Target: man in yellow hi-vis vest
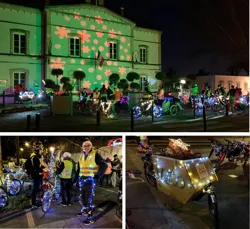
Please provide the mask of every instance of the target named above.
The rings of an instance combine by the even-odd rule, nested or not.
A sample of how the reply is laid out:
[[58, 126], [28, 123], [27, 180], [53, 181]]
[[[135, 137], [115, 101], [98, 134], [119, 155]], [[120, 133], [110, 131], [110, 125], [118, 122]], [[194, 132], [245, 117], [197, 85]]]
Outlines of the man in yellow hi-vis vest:
[[71, 206], [71, 199], [72, 181], [72, 177], [74, 173], [73, 171], [75, 170], [75, 164], [71, 158], [71, 154], [69, 152], [65, 152], [62, 156], [62, 160], [63, 160], [61, 164], [57, 171], [57, 174], [60, 174], [61, 186], [61, 190], [62, 200], [61, 205], [64, 206]]
[[76, 176], [78, 178], [80, 191], [80, 201], [82, 205], [81, 212], [76, 215], [80, 216], [84, 215], [89, 217], [84, 221], [85, 226], [94, 223], [93, 216], [93, 197], [95, 194], [95, 186], [98, 181], [104, 174], [108, 166], [105, 161], [97, 151], [97, 150], [92, 147], [92, 143], [89, 141], [85, 141], [82, 145], [83, 153], [80, 157], [77, 167]]

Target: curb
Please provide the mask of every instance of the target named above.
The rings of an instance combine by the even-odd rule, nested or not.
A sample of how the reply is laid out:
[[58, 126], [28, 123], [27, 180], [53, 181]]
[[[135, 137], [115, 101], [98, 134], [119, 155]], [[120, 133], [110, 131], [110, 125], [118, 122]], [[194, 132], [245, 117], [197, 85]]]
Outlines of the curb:
[[0, 110], [0, 114], [18, 113], [23, 112], [38, 110], [40, 110], [48, 108], [49, 107], [43, 106], [32, 106], [28, 107], [9, 107], [1, 108]]
[[35, 210], [39, 208], [28, 208], [30, 209], [21, 210], [17, 210], [13, 212], [9, 213], [5, 213], [7, 214], [2, 217], [0, 217], [0, 225], [10, 220], [12, 220], [12, 219], [25, 214], [27, 213]]

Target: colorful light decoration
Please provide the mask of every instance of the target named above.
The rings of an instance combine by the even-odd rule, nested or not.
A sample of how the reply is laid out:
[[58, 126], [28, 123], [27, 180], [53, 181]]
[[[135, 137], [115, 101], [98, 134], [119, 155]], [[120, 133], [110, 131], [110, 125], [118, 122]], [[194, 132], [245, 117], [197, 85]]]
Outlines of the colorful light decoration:
[[23, 100], [30, 100], [31, 98], [31, 101], [34, 97], [35, 96], [34, 92], [30, 92], [24, 91], [26, 92], [20, 92], [20, 93], [19, 97]]
[[93, 177], [89, 177], [85, 179], [79, 179], [79, 187], [81, 192], [82, 190], [82, 189], [86, 183], [90, 183], [91, 185], [91, 193], [89, 197], [87, 206], [86, 207], [82, 201], [81, 195], [80, 193], [79, 200], [80, 204], [82, 205], [82, 209], [81, 212], [82, 212], [86, 209], [87, 209], [89, 213], [90, 212], [92, 211], [94, 207], [93, 202], [93, 196], [95, 196], [95, 190], [96, 182], [94, 178]]
[[128, 103], [129, 99], [130, 99], [129, 96], [123, 96], [120, 101], [120, 104], [124, 104]]
[[136, 119], [140, 117], [142, 113], [141, 112], [141, 108], [138, 106], [134, 106], [133, 109], [133, 115], [135, 119]]
[[154, 117], [158, 118], [161, 117], [163, 110], [160, 106], [154, 106], [153, 111], [153, 113]]
[[106, 114], [109, 112], [109, 111], [111, 107], [112, 103], [112, 101], [107, 101], [109, 102], [101, 102], [101, 108], [105, 115]]

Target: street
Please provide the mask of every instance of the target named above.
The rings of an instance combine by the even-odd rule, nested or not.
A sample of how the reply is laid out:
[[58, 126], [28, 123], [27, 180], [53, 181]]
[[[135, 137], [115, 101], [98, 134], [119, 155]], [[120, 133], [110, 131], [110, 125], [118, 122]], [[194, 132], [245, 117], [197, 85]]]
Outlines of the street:
[[[127, 216], [127, 220], [131, 228], [142, 229], [147, 229], [151, 228], [158, 229], [210, 229], [214, 228], [213, 219], [209, 212], [206, 194], [199, 202], [191, 201], [184, 205], [171, 198], [153, 188], [147, 183], [143, 174], [141, 175], [135, 175], [136, 179], [127, 178], [126, 185], [126, 207], [132, 211], [131, 216]], [[249, 228], [249, 190], [247, 178], [243, 176], [243, 168], [239, 165], [235, 168], [225, 165], [224, 169], [220, 171], [218, 175], [219, 181], [216, 185], [215, 190], [218, 201], [220, 229], [233, 229], [238, 228], [245, 229]], [[141, 160], [141, 156], [137, 154], [136, 145], [131, 141], [126, 148], [126, 169], [136, 169], [143, 172], [143, 163]], [[182, 140], [186, 143], [191, 144], [191, 149], [195, 152], [200, 152], [204, 156], [208, 156], [211, 147], [209, 141], [203, 138], [200, 140], [194, 141], [199, 137], [189, 137]], [[172, 199], [174, 208], [171, 212], [163, 204], [168, 203]], [[152, 143], [157, 147], [167, 147], [167, 141], [161, 140], [161, 143]]]
[[[101, 118], [100, 125], [97, 125], [96, 117], [75, 112], [73, 116], [51, 116], [51, 115], [48, 109], [43, 109], [38, 111], [31, 111], [6, 114], [0, 114], [1, 121], [0, 126], [0, 132], [23, 132], [27, 131], [27, 115], [31, 115], [31, 120], [30, 131], [49, 132], [96, 132], [132, 132], [130, 114], [123, 114], [117, 119]], [[195, 119], [191, 109], [174, 116], [167, 115], [160, 118], [155, 118], [152, 123], [152, 117], [144, 117], [134, 120], [133, 132], [204, 132], [203, 116], [197, 115]], [[225, 114], [221, 114], [209, 111], [207, 112], [206, 127], [206, 132], [249, 132], [249, 114], [230, 116], [225, 116]], [[36, 121], [36, 114], [40, 113], [40, 120]]]
[[1, 228], [122, 228], [122, 222], [116, 215], [117, 192], [118, 188], [108, 189], [100, 187], [96, 187], [95, 206], [95, 210], [94, 217], [95, 223], [88, 226], [83, 225], [83, 221], [87, 218], [84, 216], [78, 217], [77, 214], [81, 210], [81, 206], [76, 197], [74, 203], [68, 207], [64, 207], [59, 204], [59, 202], [52, 204], [52, 208], [51, 208], [49, 213], [44, 214], [40, 208], [30, 211], [23, 215], [14, 218], [8, 221], [1, 224], [0, 225]]

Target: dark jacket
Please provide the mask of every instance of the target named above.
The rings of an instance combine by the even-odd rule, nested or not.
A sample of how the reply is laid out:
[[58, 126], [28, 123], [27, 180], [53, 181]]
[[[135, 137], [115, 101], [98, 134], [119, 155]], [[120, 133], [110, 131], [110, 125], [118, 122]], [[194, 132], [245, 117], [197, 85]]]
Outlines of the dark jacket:
[[33, 171], [31, 175], [33, 179], [41, 179], [43, 176], [43, 168], [44, 168], [41, 164], [40, 159], [38, 155], [36, 155], [32, 157], [33, 167]]

